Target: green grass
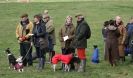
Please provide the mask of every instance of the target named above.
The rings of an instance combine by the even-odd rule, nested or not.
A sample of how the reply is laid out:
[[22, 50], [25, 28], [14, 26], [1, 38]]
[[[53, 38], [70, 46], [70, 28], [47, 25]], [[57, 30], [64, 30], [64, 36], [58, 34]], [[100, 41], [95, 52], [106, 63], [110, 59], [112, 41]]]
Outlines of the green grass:
[[[30, 0], [30, 2], [78, 2], [83, 1], [81, 2], [86, 1], [126, 1], [124, 0]], [[0, 0], [0, 2], [18, 2], [18, 0]], [[133, 1], [133, 0], [125, 0], [128, 1]], [[21, 0], [19, 0], [19, 1], [20, 1]]]
[[[128, 63], [130, 58], [127, 58], [127, 62], [124, 64], [114, 68], [110, 67], [110, 65], [103, 60], [104, 53], [103, 52], [103, 47], [104, 47], [101, 33], [101, 29], [103, 26], [103, 22], [107, 20], [112, 19], [117, 15], [120, 15], [123, 19], [126, 25], [126, 23], [130, 20], [128, 19], [132, 16], [133, 10], [132, 11], [133, 6], [131, 1], [123, 2], [108, 2], [104, 1], [96, 2], [98, 1], [93, 1], [91, 2], [69, 2], [63, 3], [65, 2], [47, 3], [31, 3], [27, 4], [17, 3], [0, 3], [0, 18], [1, 16], [0, 25], [0, 74], [0, 78], [132, 78], [133, 76], [132, 71], [133, 73], [133, 65]], [[42, 72], [38, 72], [35, 67], [36, 63], [35, 62], [33, 67], [25, 68], [25, 72], [21, 73], [16, 72], [8, 69], [8, 64], [5, 53], [3, 52], [5, 48], [10, 47], [13, 52], [14, 52], [15, 56], [19, 56], [19, 46], [15, 37], [15, 30], [16, 26], [20, 19], [19, 16], [24, 13], [28, 13], [30, 17], [31, 20], [33, 20], [33, 16], [38, 13], [42, 13], [44, 9], [48, 9], [50, 14], [52, 17], [54, 21], [56, 30], [56, 38], [57, 43], [55, 47], [55, 51], [57, 52], [61, 52], [60, 48], [60, 44], [58, 38], [58, 32], [60, 28], [64, 23], [64, 20], [67, 15], [72, 15], [73, 17], [74, 23], [76, 27], [76, 25], [74, 15], [78, 12], [80, 12], [84, 14], [91, 28], [92, 32], [92, 36], [90, 40], [88, 40], [87, 57], [88, 58], [87, 63], [87, 70], [85, 73], [69, 72], [70, 73], [63, 72], [59, 70], [58, 71], [54, 73], [52, 70], [50, 65], [48, 64], [47, 63], [45, 68]], [[93, 44], [97, 44], [99, 46], [100, 52], [100, 60], [101, 60], [100, 64], [96, 65], [92, 65], [90, 62], [91, 55], [93, 50]]]

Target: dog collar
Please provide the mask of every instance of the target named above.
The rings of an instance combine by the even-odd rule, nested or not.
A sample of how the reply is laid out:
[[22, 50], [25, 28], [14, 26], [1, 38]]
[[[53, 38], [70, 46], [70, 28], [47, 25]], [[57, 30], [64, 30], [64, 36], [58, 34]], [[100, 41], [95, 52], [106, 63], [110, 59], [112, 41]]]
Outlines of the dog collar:
[[11, 54], [8, 54], [9, 57]]

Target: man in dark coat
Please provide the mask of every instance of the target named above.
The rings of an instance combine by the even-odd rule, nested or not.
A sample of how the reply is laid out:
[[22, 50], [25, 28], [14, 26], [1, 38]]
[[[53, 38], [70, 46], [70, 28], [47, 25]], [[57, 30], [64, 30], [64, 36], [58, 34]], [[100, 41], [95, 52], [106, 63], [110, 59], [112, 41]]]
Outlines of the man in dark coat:
[[80, 68], [79, 66], [78, 72], [84, 72], [85, 70], [86, 63], [86, 59], [85, 48], [87, 48], [87, 40], [90, 36], [91, 34], [89, 26], [85, 20], [84, 21], [84, 16], [82, 14], [78, 14], [75, 16], [77, 19], [77, 25], [75, 35], [75, 42], [74, 40], [75, 47], [77, 50], [77, 54], [81, 61]]

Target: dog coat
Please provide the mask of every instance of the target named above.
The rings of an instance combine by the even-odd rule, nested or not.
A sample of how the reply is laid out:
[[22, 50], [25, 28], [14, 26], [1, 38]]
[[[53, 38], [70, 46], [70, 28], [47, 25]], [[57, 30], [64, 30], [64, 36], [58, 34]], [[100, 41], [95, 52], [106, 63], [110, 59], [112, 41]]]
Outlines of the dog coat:
[[52, 61], [53, 64], [56, 64], [60, 61], [62, 61], [62, 63], [67, 64], [69, 64], [72, 58], [72, 54], [65, 55], [59, 54], [55, 54], [57, 55], [53, 56]]
[[95, 49], [94, 50], [92, 57], [92, 62], [95, 63], [99, 63], [99, 49], [97, 48]]
[[18, 62], [15, 66], [15, 68], [16, 70], [21, 69], [23, 68], [23, 64], [19, 63]]

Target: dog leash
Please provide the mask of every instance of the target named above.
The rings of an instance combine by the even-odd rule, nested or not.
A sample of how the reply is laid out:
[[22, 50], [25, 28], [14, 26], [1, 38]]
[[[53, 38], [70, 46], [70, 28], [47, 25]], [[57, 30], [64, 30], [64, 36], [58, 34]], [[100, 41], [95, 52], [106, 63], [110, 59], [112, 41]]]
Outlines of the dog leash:
[[22, 61], [24, 61], [29, 53], [32, 47], [32, 46], [31, 44], [25, 56]]

